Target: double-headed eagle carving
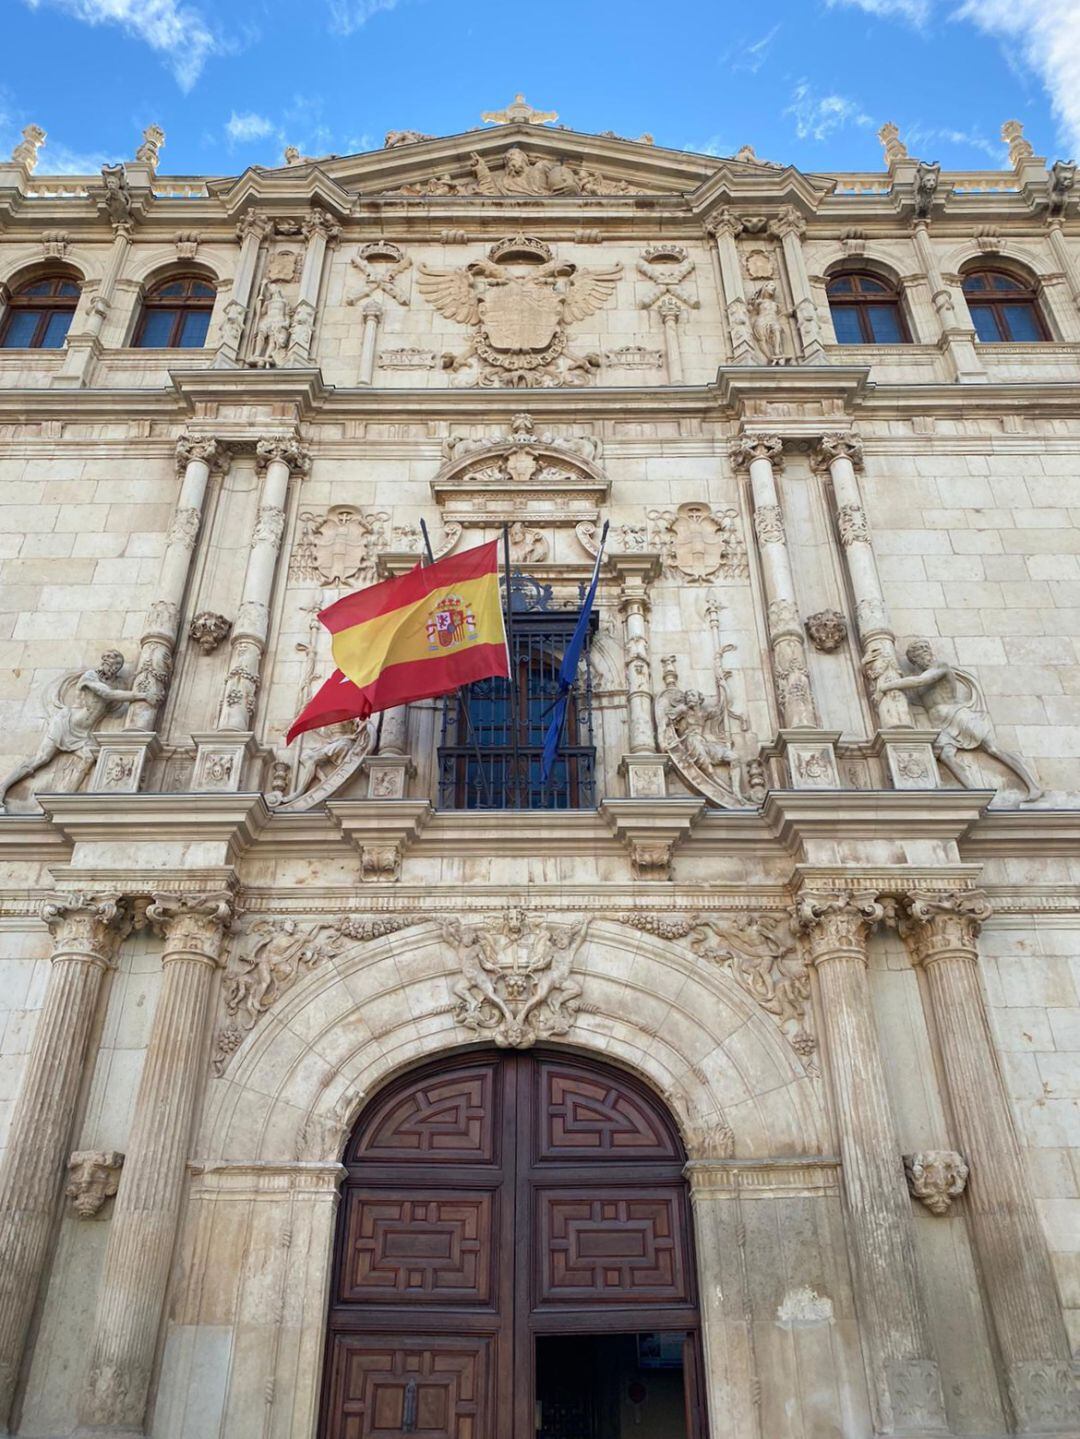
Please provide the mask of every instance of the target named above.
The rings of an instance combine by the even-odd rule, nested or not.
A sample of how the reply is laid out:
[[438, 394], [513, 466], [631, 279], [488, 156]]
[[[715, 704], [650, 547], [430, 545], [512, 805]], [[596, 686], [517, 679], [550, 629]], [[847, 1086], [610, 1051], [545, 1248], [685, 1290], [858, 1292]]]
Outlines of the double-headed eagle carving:
[[457, 372], [477, 363], [484, 368], [471, 383], [528, 387], [563, 383], [584, 385], [600, 364], [599, 355], [574, 356], [567, 351], [567, 326], [596, 312], [612, 296], [623, 266], [591, 269], [555, 259], [549, 247], [539, 239], [520, 235], [492, 246], [487, 257], [450, 271], [419, 265], [417, 283], [421, 292], [445, 318], [469, 326], [474, 333], [468, 349], [459, 355], [443, 355], [444, 368]]

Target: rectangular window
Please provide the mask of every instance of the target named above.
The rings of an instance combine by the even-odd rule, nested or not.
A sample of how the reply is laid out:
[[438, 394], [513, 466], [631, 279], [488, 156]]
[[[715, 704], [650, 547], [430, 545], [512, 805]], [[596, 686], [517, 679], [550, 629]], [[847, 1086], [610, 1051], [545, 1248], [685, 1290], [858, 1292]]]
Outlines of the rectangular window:
[[4, 338], [4, 348], [21, 348], [30, 346], [41, 315], [41, 311], [14, 311], [11, 316]]
[[73, 316], [71, 311], [59, 311], [50, 315], [42, 342], [42, 348], [58, 348], [62, 347], [66, 338]]
[[1019, 342], [1040, 341], [1043, 337], [1040, 331], [1033, 307], [1029, 304], [1004, 304], [1002, 308], [1011, 339]]
[[860, 344], [864, 342], [860, 329], [857, 307], [848, 305], [839, 305], [832, 308], [833, 322], [838, 344]]
[[895, 305], [873, 305], [865, 307], [875, 342], [879, 344], [898, 344], [903, 342], [903, 335], [901, 331], [898, 312]]
[[595, 752], [592, 729], [592, 702], [587, 641], [579, 666], [577, 684], [572, 692], [554, 766], [546, 782], [542, 778], [542, 750], [558, 691], [558, 676], [562, 657], [578, 619], [577, 609], [514, 613], [514, 694], [502, 676], [480, 681], [445, 699], [439, 757], [439, 805], [445, 809], [579, 809], [595, 807]]
[[969, 308], [978, 339], [983, 342], [1000, 342], [1003, 338], [999, 329], [996, 317], [991, 307], [969, 303]]
[[168, 347], [172, 327], [175, 316], [174, 311], [147, 309], [144, 314], [142, 334], [139, 343], [140, 347], [153, 348]]
[[179, 345], [186, 348], [198, 348], [204, 345], [210, 322], [210, 312], [206, 310], [189, 312], [185, 315]]

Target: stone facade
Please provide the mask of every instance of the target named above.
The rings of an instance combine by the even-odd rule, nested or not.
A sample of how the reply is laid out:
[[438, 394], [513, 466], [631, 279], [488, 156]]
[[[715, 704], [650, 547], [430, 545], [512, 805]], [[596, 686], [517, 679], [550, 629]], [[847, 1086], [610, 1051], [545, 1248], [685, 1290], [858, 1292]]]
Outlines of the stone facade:
[[[0, 305], [58, 265], [81, 289], [65, 348], [0, 351], [0, 1015], [0, 1426], [27, 1437], [99, 1433], [311, 1439], [317, 1431], [328, 1279], [343, 1143], [368, 1097], [407, 1066], [469, 1044], [560, 1044], [626, 1066], [664, 1097], [684, 1135], [695, 1217], [710, 1437], [1080, 1432], [1072, 1348], [1080, 1342], [1080, 223], [1068, 166], [1049, 167], [1014, 136], [1002, 172], [941, 175], [885, 128], [887, 171], [825, 176], [558, 129], [519, 101], [465, 140], [392, 132], [384, 150], [204, 181], [158, 175], [158, 139], [100, 177], [48, 177], [29, 138], [0, 170]], [[424, 518], [440, 554], [514, 529], [515, 561], [572, 606], [609, 520], [593, 648], [598, 808], [485, 815], [437, 806], [437, 705], [284, 747], [284, 729], [331, 666], [317, 611], [342, 593], [416, 563]], [[145, 290], [175, 273], [203, 275], [216, 292], [205, 348], [162, 351], [131, 346]], [[961, 276], [985, 261], [1032, 287], [1047, 340], [978, 343]], [[838, 345], [825, 285], [854, 268], [896, 288], [909, 343]], [[508, 966], [524, 931], [540, 956], [527, 995]]]

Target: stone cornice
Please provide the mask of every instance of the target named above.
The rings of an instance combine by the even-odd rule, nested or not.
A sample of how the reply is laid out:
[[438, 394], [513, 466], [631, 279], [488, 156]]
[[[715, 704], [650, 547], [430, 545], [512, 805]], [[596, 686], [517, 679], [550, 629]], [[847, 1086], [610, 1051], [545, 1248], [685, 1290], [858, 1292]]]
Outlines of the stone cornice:
[[871, 840], [959, 842], [994, 797], [994, 791], [942, 790], [925, 791], [770, 791], [762, 807], [762, 817], [771, 834], [788, 853], [805, 858], [808, 844], [848, 843], [852, 840]]
[[1011, 810], [987, 810], [972, 826], [961, 842], [961, 854], [966, 859], [988, 860], [1019, 855], [1029, 858], [1065, 857], [1080, 860], [1080, 810], [1054, 810], [1034, 808]]
[[198, 844], [221, 845], [230, 862], [253, 845], [271, 816], [262, 795], [229, 793], [108, 795], [97, 793], [49, 794], [37, 796], [46, 816], [73, 845], [153, 845]]

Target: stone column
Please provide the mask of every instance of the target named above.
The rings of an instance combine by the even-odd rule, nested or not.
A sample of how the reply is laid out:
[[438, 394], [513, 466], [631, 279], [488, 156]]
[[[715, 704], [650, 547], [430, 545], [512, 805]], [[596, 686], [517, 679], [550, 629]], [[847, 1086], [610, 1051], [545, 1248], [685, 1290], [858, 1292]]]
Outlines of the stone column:
[[734, 364], [754, 364], [757, 358], [750, 324], [740, 261], [736, 239], [743, 229], [742, 221], [725, 208], [707, 223], [708, 233], [714, 237], [717, 248]]
[[794, 207], [786, 206], [770, 225], [770, 232], [780, 238], [784, 254], [789, 284], [794, 302], [794, 312], [803, 359], [812, 364], [824, 364], [827, 360], [802, 249], [802, 238], [806, 229], [806, 222]]
[[384, 315], [384, 307], [376, 301], [368, 301], [361, 309], [363, 327], [362, 332], [358, 384], [371, 386], [374, 382], [378, 332]]
[[224, 934], [231, 920], [231, 899], [224, 892], [205, 895], [156, 894], [146, 916], [163, 935], [162, 980], [135, 1100], [135, 1109], [100, 1280], [88, 1377], [78, 1410], [81, 1425], [141, 1434], [181, 1207], [193, 1120], [205, 1068], [207, 1009], [214, 971], [219, 964]]
[[115, 896], [86, 896], [74, 893], [45, 900], [40, 911], [54, 939], [46, 992], [12, 1116], [8, 1142], [0, 1170], [0, 1427], [4, 1433], [48, 1253], [50, 1233], [65, 1176], [73, 1121], [104, 976], [127, 927], [127, 916]]
[[[1080, 269], [1072, 253], [1071, 248], [1064, 234], [1062, 216], [1054, 215], [1047, 218], [1047, 237], [1057, 263], [1066, 280], [1074, 309], [1080, 311]], [[1071, 337], [1075, 336], [1077, 328], [1075, 318], [1070, 326]]]
[[887, 1091], [867, 978], [866, 937], [884, 912], [872, 894], [802, 892], [795, 907], [795, 919], [806, 938], [809, 957], [817, 972], [828, 1069], [841, 1156], [843, 1189], [856, 1282], [857, 1310], [871, 1384], [876, 1433], [943, 1432], [946, 1428], [937, 1364], [933, 1359], [916, 1266], [910, 1204], [899, 1143]]
[[624, 629], [624, 668], [627, 690], [627, 751], [620, 761], [620, 769], [627, 779], [629, 795], [633, 798], [664, 796], [667, 757], [658, 752], [652, 690], [648, 617], [650, 606], [648, 586], [659, 572], [659, 555], [654, 552], [609, 553], [609, 560], [620, 584], [619, 607]]
[[293, 309], [288, 365], [301, 365], [309, 363], [311, 358], [311, 343], [326, 250], [328, 243], [336, 243], [340, 236], [340, 228], [327, 212], [316, 206], [304, 222], [303, 229], [307, 241], [299, 287], [298, 297]]
[[379, 729], [378, 752], [367, 759], [369, 798], [392, 799], [404, 798], [409, 777], [416, 771], [407, 746], [408, 726], [408, 705], [402, 705], [383, 712]]
[[1010, 1398], [1020, 1432], [1080, 1432], [1080, 1394], [1070, 1366], [1070, 1352], [1045, 1234], [1031, 1197], [1031, 1183], [1013, 1124], [1008, 1094], [1000, 1070], [978, 970], [977, 936], [991, 909], [981, 891], [916, 892], [907, 897], [901, 929], [913, 961], [923, 968], [946, 1083], [956, 1146], [970, 1168], [964, 1205], [1007, 1378]]
[[920, 265], [926, 276], [931, 289], [932, 302], [940, 320], [943, 350], [957, 380], [963, 382], [986, 382], [987, 375], [976, 350], [974, 342], [975, 333], [969, 316], [960, 317], [957, 312], [952, 291], [945, 281], [939, 266], [930, 236], [928, 218], [920, 217], [913, 220], [912, 237]]
[[161, 562], [159, 595], [149, 608], [132, 686], [142, 697], [129, 706], [122, 731], [103, 733], [91, 788], [95, 791], [138, 792], [146, 766], [159, 747], [155, 729], [167, 692], [172, 671], [182, 607], [190, 576], [192, 560], [201, 526], [207, 486], [212, 469], [223, 473], [232, 459], [229, 449], [214, 439], [182, 435], [177, 444], [177, 462], [181, 475], [181, 487]]
[[286, 520], [286, 505], [291, 473], [307, 474], [311, 459], [293, 435], [257, 441], [256, 452], [262, 483], [257, 516], [248, 556], [241, 601], [231, 635], [230, 667], [226, 677], [217, 731], [195, 736], [198, 748], [194, 779], [195, 790], [236, 790], [240, 786], [244, 758], [251, 746], [251, 732], [269, 626], [269, 607]]
[[861, 662], [879, 725], [879, 744], [886, 754], [892, 781], [896, 789], [924, 789], [938, 787], [938, 778], [930, 731], [915, 729], [906, 695], [901, 691], [877, 692], [879, 682], [901, 676], [894, 633], [890, 626], [868, 522], [856, 472], [863, 467], [863, 446], [858, 437], [848, 432], [833, 432], [823, 435], [813, 460], [816, 467], [831, 477], [836, 522], [845, 566], [855, 604], [855, 619], [861, 646]]
[[87, 384], [91, 362], [101, 351], [100, 335], [111, 308], [117, 282], [121, 275], [133, 240], [133, 225], [129, 219], [113, 224], [113, 243], [106, 261], [101, 281], [87, 307], [83, 328], [76, 333], [69, 332], [66, 342], [66, 353], [61, 367], [53, 382], [62, 386], [75, 387]]
[[260, 246], [270, 228], [269, 218], [252, 210], [246, 214], [236, 230], [240, 251], [230, 297], [225, 306], [221, 334], [221, 340], [214, 363], [215, 368], [234, 367], [238, 364], [244, 328], [247, 319]]
[[684, 377], [679, 331], [683, 315], [682, 308], [673, 296], [667, 294], [660, 301], [656, 309], [661, 318], [665, 351], [667, 380], [669, 384], [682, 384]]

